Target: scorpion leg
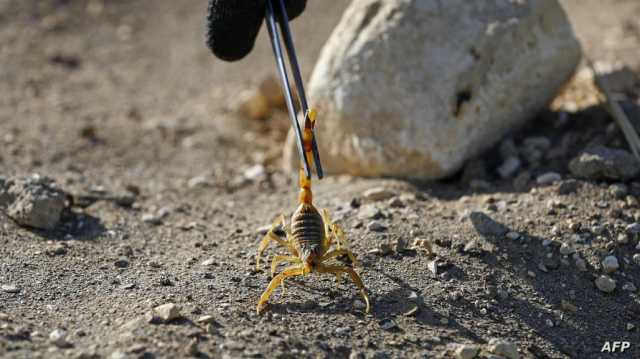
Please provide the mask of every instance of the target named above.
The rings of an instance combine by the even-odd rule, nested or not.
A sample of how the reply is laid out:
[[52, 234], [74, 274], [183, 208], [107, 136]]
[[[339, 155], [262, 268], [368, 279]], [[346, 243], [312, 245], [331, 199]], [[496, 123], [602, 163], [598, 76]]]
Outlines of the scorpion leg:
[[[288, 261], [296, 264], [301, 263], [301, 260], [297, 257], [295, 256], [277, 255], [273, 257], [273, 258], [271, 266], [271, 276], [274, 277], [278, 264], [284, 261]], [[282, 287], [282, 296], [286, 295], [285, 294], [285, 281], [283, 280], [281, 285]]]
[[366, 292], [366, 288], [363, 283], [360, 277], [352, 268], [344, 266], [329, 266], [322, 264], [318, 264], [316, 267], [316, 271], [320, 273], [331, 273], [335, 274], [340, 273], [348, 273], [353, 281], [359, 289], [362, 296], [365, 301], [366, 305], [365, 313], [369, 313], [370, 309], [370, 304], [368, 296]]
[[275, 233], [278, 229], [282, 229], [288, 237], [288, 233], [286, 229], [284, 215], [282, 215], [274, 221], [271, 227], [267, 233], [260, 242], [256, 258], [256, 270], [260, 270], [260, 263], [262, 255], [271, 241], [275, 241], [280, 245], [287, 248], [293, 255], [297, 254], [290, 241], [283, 239], [279, 235]]
[[347, 255], [353, 266], [359, 266], [359, 263], [355, 257], [355, 256], [350, 250], [342, 248], [343, 249], [337, 249], [329, 252], [324, 255], [321, 259], [322, 262], [338, 257], [343, 255]]
[[277, 255], [273, 257], [271, 265], [271, 276], [273, 277], [275, 274], [277, 267], [280, 263], [284, 261], [288, 261], [296, 264], [301, 263], [301, 261], [298, 257], [294, 256], [281, 255]]
[[265, 308], [272, 293], [287, 277], [304, 275], [303, 269], [300, 265], [288, 267], [279, 274], [272, 279], [267, 288], [261, 296], [256, 309], [259, 315]]

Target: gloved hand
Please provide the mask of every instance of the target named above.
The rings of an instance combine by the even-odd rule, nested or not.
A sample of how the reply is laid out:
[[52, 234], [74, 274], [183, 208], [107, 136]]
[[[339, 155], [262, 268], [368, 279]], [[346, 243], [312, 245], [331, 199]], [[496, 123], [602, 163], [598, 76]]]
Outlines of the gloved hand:
[[[207, 32], [206, 37], [207, 45], [214, 55], [225, 61], [236, 61], [247, 55], [252, 49], [264, 18], [265, 12], [266, 0], [209, 0], [207, 19]], [[284, 0], [290, 21], [301, 14], [305, 8], [307, 0]], [[275, 12], [277, 15], [280, 9], [279, 0], [272, 0]]]

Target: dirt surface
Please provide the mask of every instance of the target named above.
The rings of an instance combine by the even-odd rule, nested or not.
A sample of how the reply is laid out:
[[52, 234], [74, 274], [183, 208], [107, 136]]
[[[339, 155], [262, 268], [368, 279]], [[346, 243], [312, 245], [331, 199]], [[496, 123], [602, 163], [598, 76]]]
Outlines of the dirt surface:
[[[527, 357], [592, 358], [614, 356], [599, 352], [606, 341], [629, 341], [632, 347], [618, 357], [640, 357], [640, 301], [629, 283], [640, 286], [640, 263], [633, 257], [639, 240], [633, 236], [624, 243], [628, 226], [640, 220], [640, 182], [627, 181], [625, 188], [604, 181], [570, 180], [568, 162], [589, 143], [625, 148], [625, 142], [602, 107], [579, 108], [573, 113], [546, 112], [510, 137], [526, 163], [516, 179], [500, 179], [495, 170], [501, 162], [501, 145], [474, 161], [457, 177], [436, 183], [332, 177], [314, 185], [316, 205], [327, 209], [344, 227], [362, 264], [360, 272], [372, 298], [372, 313], [364, 315], [352, 283], [318, 275], [288, 281], [286, 295], [277, 290], [265, 315], [255, 315], [256, 301], [270, 280], [268, 271], [255, 272], [255, 250], [261, 237], [256, 230], [296, 206], [296, 185], [282, 173], [277, 160], [284, 134], [271, 126], [250, 124], [229, 110], [236, 96], [275, 70], [264, 32], [254, 52], [243, 62], [228, 65], [214, 60], [203, 46], [204, 1], [0, 1], [0, 175], [10, 177], [39, 173], [53, 178], [70, 197], [61, 222], [54, 231], [27, 230], [0, 213], [0, 358], [104, 358], [245, 357], [434, 357], [448, 354], [456, 343], [485, 344], [492, 338], [510, 340]], [[640, 71], [640, 4], [634, 0], [568, 0], [564, 1], [586, 50], [595, 60], [622, 61]], [[308, 11], [294, 25], [304, 72], [308, 72], [347, 1], [311, 2]], [[517, 235], [481, 236], [482, 228], [468, 219], [471, 211], [482, 211]], [[593, 281], [602, 274], [602, 259], [614, 254], [621, 268], [609, 275], [618, 283], [614, 292], [598, 291]], [[148, 317], [153, 307], [170, 302], [180, 305], [182, 318], [164, 324]], [[435, 257], [421, 249], [379, 254], [400, 240], [412, 244], [417, 237], [432, 242]], [[369, 203], [362, 193], [377, 186], [396, 194], [397, 200]], [[564, 180], [553, 184], [537, 184], [539, 174], [557, 171]], [[50, 332], [65, 329], [69, 345], [53, 345]], [[578, 256], [561, 251], [561, 244], [577, 239]], [[267, 171], [247, 177], [247, 168], [263, 164]], [[373, 218], [386, 228], [372, 232]], [[197, 320], [204, 315], [212, 316], [208, 325]], [[585, 260], [583, 271], [576, 264], [576, 258]]]

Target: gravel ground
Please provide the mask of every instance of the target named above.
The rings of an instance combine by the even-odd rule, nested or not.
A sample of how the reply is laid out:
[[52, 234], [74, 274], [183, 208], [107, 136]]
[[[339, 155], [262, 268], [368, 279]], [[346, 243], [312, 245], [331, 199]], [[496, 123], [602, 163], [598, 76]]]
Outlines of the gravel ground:
[[[578, 154], [589, 145], [625, 148], [624, 139], [601, 106], [574, 104], [570, 112], [547, 111], [466, 167], [457, 177], [434, 183], [332, 177], [314, 184], [316, 203], [343, 225], [362, 266], [359, 270], [372, 298], [372, 313], [365, 315], [353, 284], [318, 275], [288, 281], [286, 295], [277, 289], [265, 314], [255, 315], [256, 301], [270, 280], [268, 271], [255, 271], [255, 251], [261, 236], [257, 231], [283, 211], [289, 215], [296, 205], [296, 183], [279, 171], [285, 113], [279, 110], [270, 121], [257, 123], [238, 117], [232, 109], [237, 95], [255, 85], [275, 68], [263, 33], [255, 52], [240, 64], [215, 63], [202, 44], [204, 2], [144, 1], [0, 1], [0, 176], [10, 179], [39, 174], [52, 178], [65, 196], [59, 224], [52, 230], [29, 229], [0, 212], [0, 357], [13, 358], [328, 357], [447, 357], [480, 350], [480, 357], [520, 355], [533, 358], [608, 358], [601, 350], [606, 341], [630, 341], [631, 348], [615, 357], [640, 357], [640, 303], [636, 288], [640, 283], [640, 227], [640, 180], [618, 176], [578, 178], [586, 172]], [[640, 5], [634, 0], [566, 0], [566, 5], [589, 55], [596, 60], [623, 61], [637, 72], [640, 44]], [[310, 9], [294, 25], [306, 74], [347, 2], [310, 2]], [[517, 157], [521, 164], [511, 172], [506, 164], [508, 157]], [[627, 93], [630, 106], [639, 102], [636, 89]], [[626, 158], [620, 166], [626, 170], [638, 164]], [[379, 189], [385, 199], [372, 199], [371, 189]]]

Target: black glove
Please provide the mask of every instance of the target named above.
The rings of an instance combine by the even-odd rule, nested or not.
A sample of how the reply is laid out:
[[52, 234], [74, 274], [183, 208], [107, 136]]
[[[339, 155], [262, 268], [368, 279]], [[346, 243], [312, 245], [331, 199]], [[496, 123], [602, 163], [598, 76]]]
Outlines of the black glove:
[[[214, 55], [225, 61], [236, 61], [247, 55], [252, 49], [261, 26], [265, 15], [266, 0], [209, 0], [207, 19], [207, 32], [206, 37], [207, 45]], [[301, 14], [305, 8], [307, 0], [284, 0], [290, 21]], [[274, 12], [278, 14], [280, 9], [279, 0], [273, 0]]]

